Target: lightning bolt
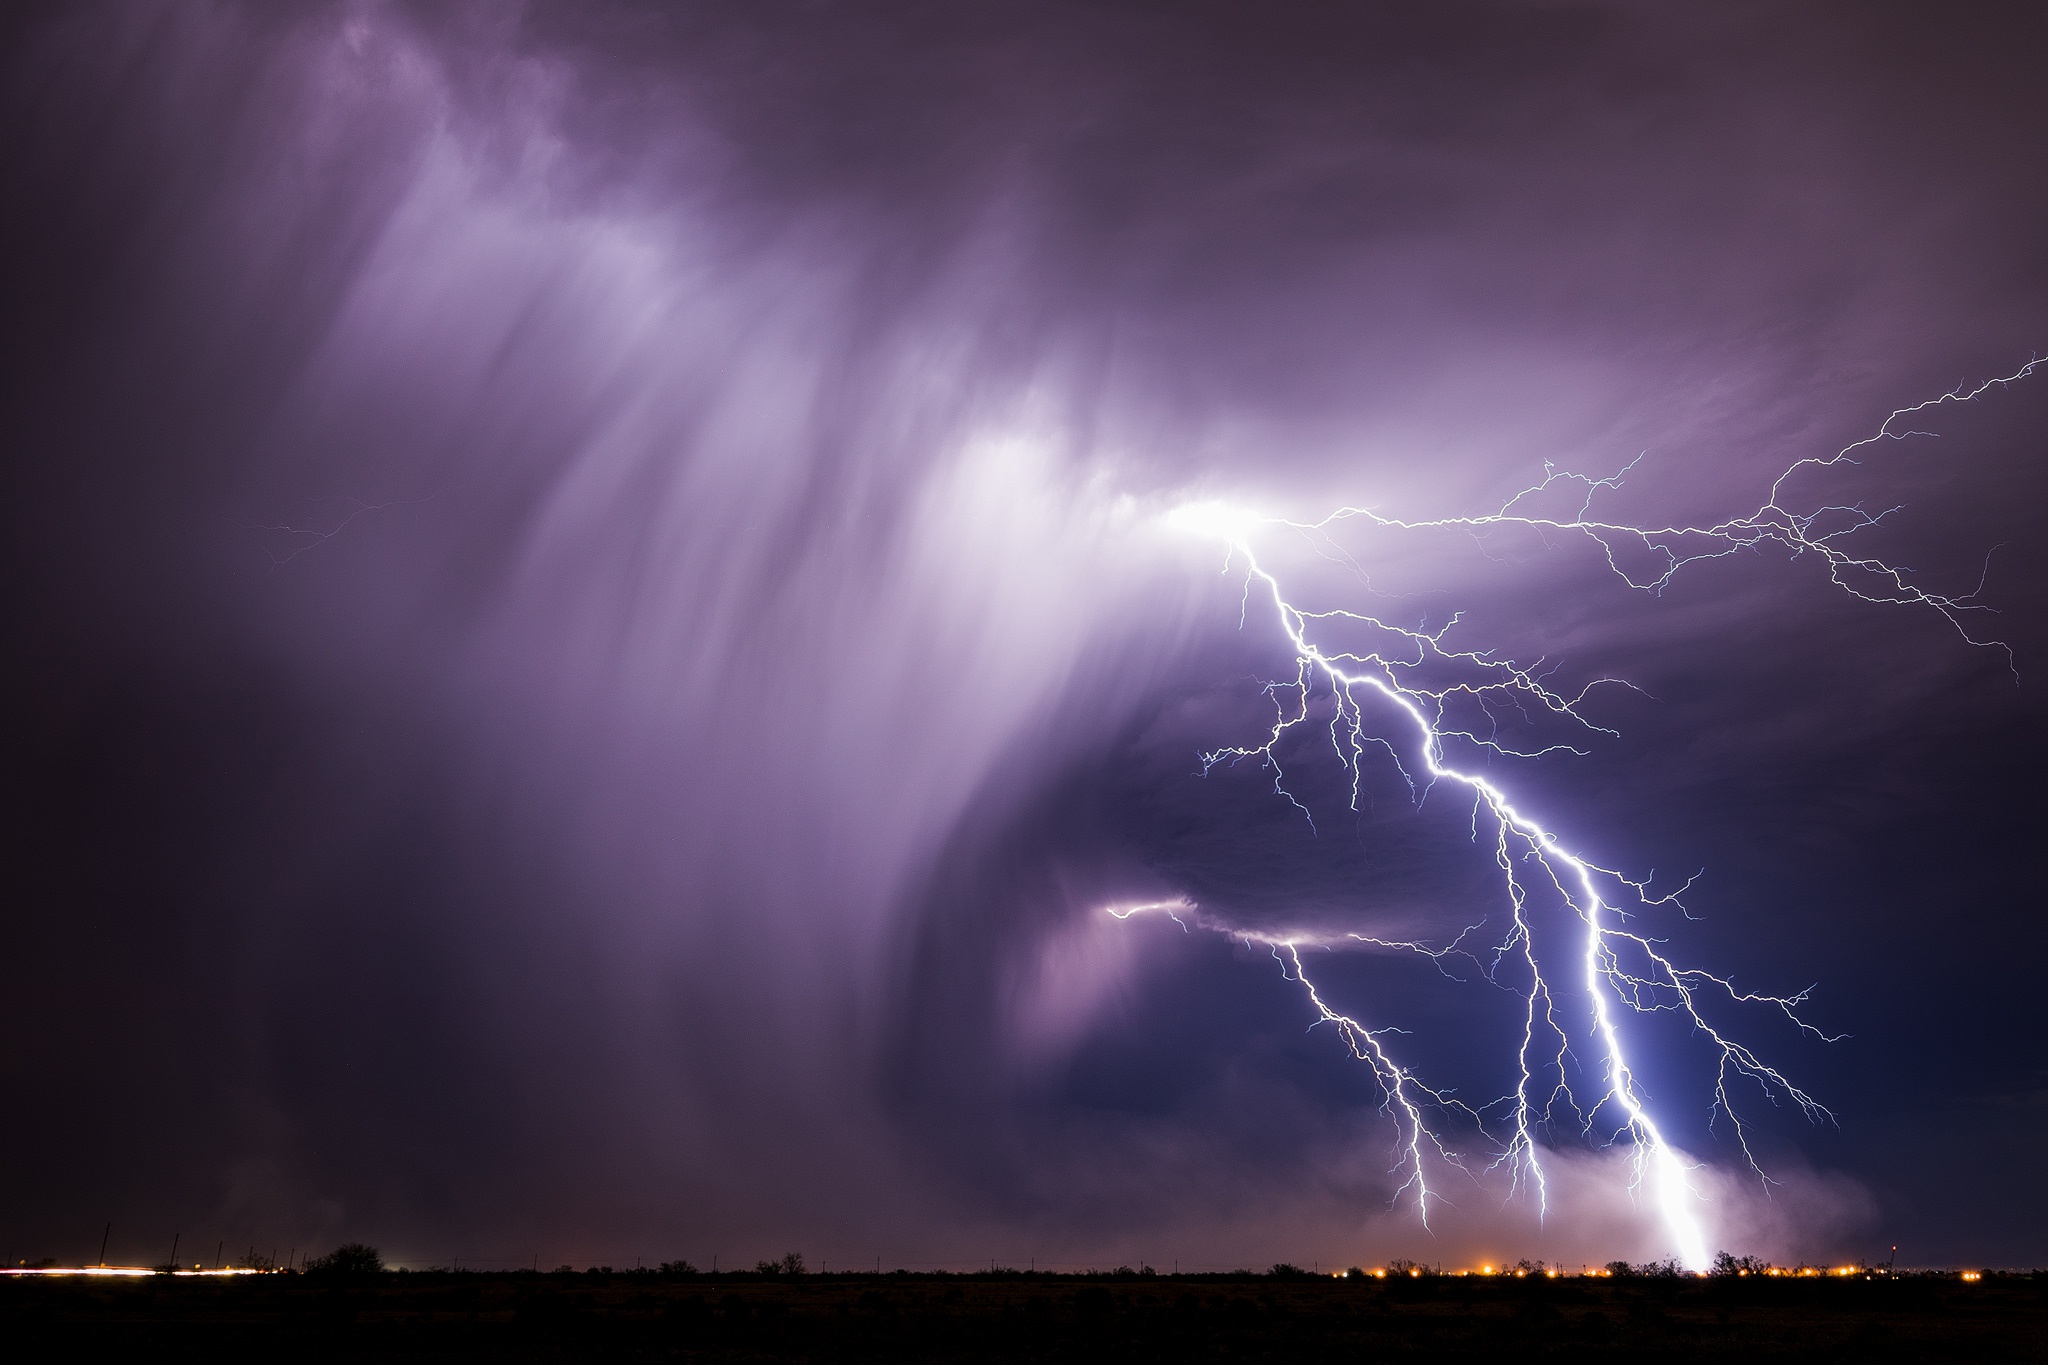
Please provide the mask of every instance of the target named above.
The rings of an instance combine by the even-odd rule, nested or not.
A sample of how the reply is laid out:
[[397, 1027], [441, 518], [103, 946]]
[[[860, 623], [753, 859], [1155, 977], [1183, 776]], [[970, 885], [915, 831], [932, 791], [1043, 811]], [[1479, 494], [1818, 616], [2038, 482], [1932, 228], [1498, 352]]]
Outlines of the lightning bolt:
[[[1451, 641], [1458, 616], [1431, 630], [1345, 609], [1311, 610], [1296, 604], [1255, 552], [1254, 541], [1273, 532], [1304, 536], [1321, 554], [1349, 560], [1330, 537], [1332, 528], [1352, 521], [1379, 532], [1526, 530], [1589, 539], [1627, 586], [1657, 595], [1687, 566], [1770, 545], [1820, 563], [1831, 583], [1861, 601], [1932, 608], [1973, 646], [2005, 648], [1969, 628], [1978, 590], [1957, 596], [1922, 587], [1907, 569], [1859, 551], [1852, 539], [1890, 514], [1835, 504], [1800, 512], [1789, 506], [1788, 486], [1799, 473], [1856, 464], [1860, 450], [1925, 434], [1907, 425], [1916, 414], [1966, 402], [2030, 376], [2043, 362], [2035, 358], [2014, 373], [1895, 410], [1869, 435], [1830, 456], [1801, 458], [1778, 476], [1754, 511], [1710, 524], [1640, 526], [1595, 515], [1594, 503], [1634, 468], [1600, 479], [1544, 466], [1544, 477], [1485, 514], [1411, 521], [1349, 506], [1311, 523], [1264, 517], [1221, 503], [1192, 504], [1169, 514], [1173, 527], [1224, 543], [1224, 572], [1242, 573], [1241, 623], [1256, 604], [1270, 611], [1293, 649], [1293, 676], [1265, 686], [1275, 717], [1262, 742], [1204, 752], [1202, 769], [1254, 760], [1272, 774], [1273, 790], [1313, 825], [1313, 813], [1289, 786], [1280, 747], [1327, 709], [1327, 744], [1349, 778], [1351, 810], [1358, 811], [1369, 763], [1388, 762], [1417, 802], [1439, 785], [1462, 789], [1472, 801], [1472, 837], [1489, 839], [1503, 890], [1506, 929], [1486, 955], [1461, 947], [1471, 928], [1444, 948], [1349, 933], [1345, 941], [1264, 935], [1212, 920], [1186, 900], [1109, 908], [1119, 918], [1154, 910], [1268, 947], [1317, 1014], [1368, 1068], [1398, 1129], [1395, 1202], [1411, 1196], [1425, 1226], [1440, 1195], [1431, 1184], [1430, 1157], [1462, 1168], [1462, 1160], [1431, 1127], [1431, 1114], [1475, 1122], [1496, 1144], [1512, 1190], [1530, 1189], [1542, 1214], [1550, 1196], [1536, 1134], [1568, 1111], [1584, 1133], [1629, 1146], [1632, 1192], [1648, 1191], [1679, 1260], [1696, 1271], [1709, 1259], [1690, 1162], [1671, 1144], [1652, 1113], [1629, 1053], [1621, 1021], [1631, 1013], [1676, 1012], [1714, 1049], [1718, 1059], [1709, 1118], [1727, 1121], [1749, 1167], [1768, 1184], [1730, 1090], [1746, 1079], [1819, 1121], [1833, 1118], [1824, 1106], [1708, 1019], [1707, 1000], [1775, 1010], [1808, 1035], [1827, 1037], [1799, 1014], [1809, 992], [1775, 995], [1740, 990], [1729, 977], [1676, 963], [1657, 939], [1631, 926], [1635, 916], [1677, 908], [1690, 884], [1662, 893], [1579, 852], [1490, 778], [1454, 760], [1454, 752], [1529, 760], [1579, 748], [1563, 743], [1526, 747], [1503, 740], [1500, 717], [1513, 708], [1603, 734], [1579, 709], [1597, 681], [1569, 697], [1552, 689], [1532, 667]], [[1302, 949], [1353, 946], [1467, 959], [1499, 986], [1510, 976], [1522, 1004], [1514, 1091], [1491, 1105], [1472, 1107], [1425, 1083], [1396, 1057], [1398, 1028], [1370, 1025], [1329, 1005], [1304, 968]], [[1568, 1009], [1582, 1021], [1599, 1091], [1581, 1098], [1573, 1083], [1574, 1031]], [[1560, 516], [1531, 509], [1562, 488], [1577, 498], [1577, 511]], [[1538, 905], [1569, 913], [1541, 917]]]

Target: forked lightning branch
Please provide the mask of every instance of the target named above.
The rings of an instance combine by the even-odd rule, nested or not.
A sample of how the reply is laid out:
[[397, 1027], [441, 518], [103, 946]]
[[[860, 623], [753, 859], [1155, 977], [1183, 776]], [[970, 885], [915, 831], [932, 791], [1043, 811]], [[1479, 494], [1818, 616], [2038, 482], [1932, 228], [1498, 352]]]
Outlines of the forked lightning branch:
[[[1415, 798], [1446, 785], [1470, 798], [1473, 837], [1489, 845], [1499, 871], [1498, 936], [1489, 949], [1461, 949], [1518, 996], [1513, 1093], [1474, 1107], [1426, 1081], [1403, 1056], [1398, 1023], [1340, 1011], [1305, 973], [1302, 949], [1354, 947], [1442, 956], [1448, 949], [1357, 934], [1302, 936], [1249, 931], [1186, 901], [1108, 907], [1119, 918], [1154, 911], [1267, 946], [1316, 1013], [1368, 1068], [1398, 1129], [1396, 1200], [1411, 1200], [1425, 1227], [1438, 1200], [1438, 1172], [1466, 1161], [1444, 1134], [1453, 1126], [1487, 1135], [1490, 1159], [1544, 1211], [1550, 1195], [1539, 1134], [1564, 1122], [1597, 1141], [1627, 1145], [1634, 1187], [1649, 1194], [1677, 1258], [1701, 1270], [1709, 1257], [1693, 1163], [1673, 1146], [1654, 1114], [1631, 1059], [1628, 1018], [1651, 1011], [1677, 1013], [1718, 1056], [1710, 1104], [1762, 1178], [1733, 1089], [1747, 1080], [1819, 1121], [1830, 1116], [1816, 1100], [1709, 1017], [1708, 1003], [1772, 1010], [1818, 1038], [1798, 1011], [1806, 996], [1747, 993], [1726, 976], [1681, 964], [1635, 922], [1679, 909], [1679, 897], [1595, 862], [1479, 768], [1476, 759], [1539, 759], [1570, 745], [1512, 743], [1500, 721], [1517, 711], [1596, 731], [1581, 713], [1586, 691], [1564, 696], [1528, 667], [1458, 638], [1459, 620], [1431, 630], [1348, 609], [1301, 605], [1258, 556], [1272, 537], [1304, 535], [1323, 547], [1341, 527], [1377, 534], [1518, 528], [1591, 541], [1627, 586], [1656, 594], [1690, 565], [1766, 546], [1821, 565], [1834, 585], [1859, 600], [1938, 611], [1970, 645], [2003, 647], [1971, 627], [1981, 602], [1922, 586], [1908, 569], [1862, 551], [1856, 537], [1889, 516], [1849, 505], [1787, 506], [1793, 476], [1855, 464], [1859, 450], [1915, 436], [1913, 416], [1971, 400], [2034, 373], [2034, 360], [2012, 374], [1893, 411], [1873, 434], [1829, 456], [1798, 460], [1777, 477], [1753, 512], [1705, 525], [1642, 526], [1604, 518], [1595, 507], [1622, 476], [1597, 479], [1547, 468], [1543, 479], [1487, 514], [1411, 521], [1352, 506], [1305, 524], [1206, 502], [1170, 514], [1175, 527], [1222, 543], [1226, 573], [1243, 575], [1244, 609], [1269, 610], [1293, 650], [1292, 676], [1266, 686], [1275, 717], [1262, 741], [1204, 753], [1203, 767], [1254, 761], [1272, 772], [1274, 792], [1313, 823], [1314, 813], [1290, 785], [1281, 750], [1300, 732], [1323, 730], [1357, 812], [1370, 765], [1388, 765]], [[1540, 511], [1563, 496], [1577, 508], [1564, 516]]]

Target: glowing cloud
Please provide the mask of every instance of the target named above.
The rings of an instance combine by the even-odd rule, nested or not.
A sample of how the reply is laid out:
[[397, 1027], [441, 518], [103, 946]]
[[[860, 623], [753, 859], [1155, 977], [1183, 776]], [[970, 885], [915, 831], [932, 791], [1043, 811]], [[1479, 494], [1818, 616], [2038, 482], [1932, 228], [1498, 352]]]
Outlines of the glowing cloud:
[[1218, 500], [1180, 505], [1165, 516], [1166, 524], [1175, 531], [1208, 539], [1219, 540], [1233, 546], [1242, 545], [1267, 519], [1247, 510]]

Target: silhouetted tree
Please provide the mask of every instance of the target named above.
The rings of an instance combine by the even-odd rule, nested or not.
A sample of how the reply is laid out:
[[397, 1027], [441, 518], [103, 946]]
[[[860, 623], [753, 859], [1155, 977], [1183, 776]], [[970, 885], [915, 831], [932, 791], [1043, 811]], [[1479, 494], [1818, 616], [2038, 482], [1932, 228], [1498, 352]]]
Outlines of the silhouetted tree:
[[1717, 1277], [1731, 1277], [1744, 1274], [1761, 1275], [1768, 1271], [1769, 1263], [1761, 1258], [1752, 1256], [1736, 1257], [1725, 1250], [1716, 1255], [1710, 1274]]

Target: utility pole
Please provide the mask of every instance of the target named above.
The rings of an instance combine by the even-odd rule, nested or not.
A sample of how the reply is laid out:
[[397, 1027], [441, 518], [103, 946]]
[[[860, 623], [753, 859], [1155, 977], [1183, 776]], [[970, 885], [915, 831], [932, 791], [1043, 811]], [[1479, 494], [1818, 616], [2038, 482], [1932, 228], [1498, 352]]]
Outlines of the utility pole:
[[177, 1267], [177, 1257], [179, 1242], [181, 1238], [181, 1232], [174, 1234], [174, 1242], [170, 1258], [170, 1267], [174, 1272]]
[[110, 1235], [111, 1225], [110, 1220], [103, 1231], [103, 1238], [98, 1263], [101, 1267], [105, 1267], [105, 1258], [107, 1242]]

